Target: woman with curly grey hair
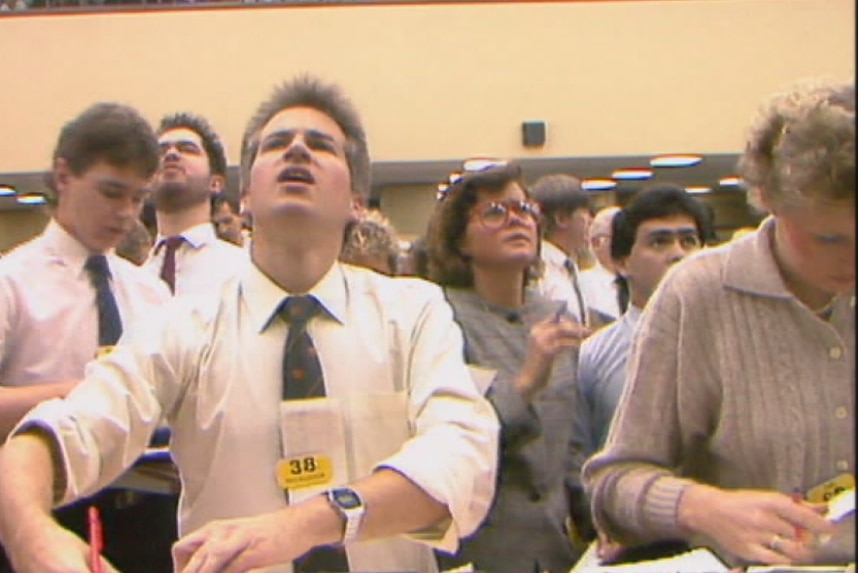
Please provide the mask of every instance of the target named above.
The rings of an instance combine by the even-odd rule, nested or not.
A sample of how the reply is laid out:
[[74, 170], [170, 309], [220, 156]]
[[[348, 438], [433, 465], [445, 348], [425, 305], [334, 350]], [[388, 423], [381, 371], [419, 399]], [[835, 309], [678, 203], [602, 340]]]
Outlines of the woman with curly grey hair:
[[753, 124], [740, 165], [752, 203], [770, 213], [754, 233], [687, 259], [668, 274], [645, 310], [629, 363], [628, 382], [604, 449], [585, 465], [583, 478], [592, 497], [593, 516], [602, 537], [627, 547], [672, 539], [710, 547], [732, 564], [843, 563], [855, 560], [854, 515], [838, 521], [824, 516], [831, 495], [854, 486], [855, 322], [855, 83], [812, 82], [770, 98]]

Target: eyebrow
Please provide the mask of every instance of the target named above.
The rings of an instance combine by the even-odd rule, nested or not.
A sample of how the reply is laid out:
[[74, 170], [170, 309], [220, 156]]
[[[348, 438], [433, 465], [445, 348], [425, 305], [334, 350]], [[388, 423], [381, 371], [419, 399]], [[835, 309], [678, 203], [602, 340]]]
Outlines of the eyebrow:
[[122, 181], [110, 178], [98, 179], [97, 184], [101, 187], [108, 187], [120, 189], [124, 190], [132, 187], [126, 183]]
[[669, 234], [673, 235], [678, 234], [697, 234], [698, 230], [694, 227], [680, 227], [682, 228], [674, 229], [659, 228], [648, 231], [648, 235]]
[[283, 129], [266, 134], [261, 140], [264, 141], [277, 137], [284, 137], [294, 138], [295, 134], [302, 133], [309, 137], [324, 139], [336, 143], [339, 141], [332, 135], [315, 129], [307, 129], [303, 130], [295, 129]]
[[158, 146], [161, 147], [173, 145], [186, 144], [190, 144], [195, 146], [199, 148], [202, 145], [191, 139], [176, 139], [174, 140], [170, 139], [158, 140]]

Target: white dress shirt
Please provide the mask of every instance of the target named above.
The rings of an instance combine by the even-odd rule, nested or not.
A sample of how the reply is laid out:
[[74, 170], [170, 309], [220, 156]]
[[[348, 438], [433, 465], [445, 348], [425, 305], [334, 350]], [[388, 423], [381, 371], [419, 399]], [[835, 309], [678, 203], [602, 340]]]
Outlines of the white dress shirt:
[[567, 268], [567, 261], [571, 263], [574, 268], [574, 272], [578, 272], [577, 264], [556, 246], [547, 241], [541, 241], [541, 256], [543, 263], [543, 273], [536, 285], [537, 291], [545, 297], [551, 300], [566, 301], [569, 312], [575, 318], [586, 315], [588, 304], [585, 291], [581, 288], [581, 296], [584, 303], [583, 310], [579, 304], [574, 285], [574, 275]]
[[[288, 325], [274, 313], [287, 294], [249, 262], [218, 294], [176, 300], [136, 338], [125, 341], [109, 356], [89, 365], [86, 380], [64, 399], [42, 403], [22, 424], [37, 423], [49, 428], [59, 440], [68, 477], [64, 501], [87, 494], [109, 483], [141, 454], [163, 411], [172, 426], [171, 452], [182, 476], [179, 530], [184, 535], [213, 520], [251, 516], [279, 510], [288, 504], [275, 479], [275, 466], [282, 456], [281, 424], [282, 360]], [[454, 551], [458, 538], [474, 531], [485, 516], [494, 494], [499, 425], [492, 408], [476, 389], [463, 360], [462, 335], [439, 288], [420, 279], [392, 278], [337, 262], [310, 292], [322, 303], [324, 313], [310, 320], [307, 328], [321, 359], [328, 399], [302, 401], [333, 404], [344, 427], [348, 470], [341, 482], [350, 482], [383, 465], [397, 470], [449, 508], [453, 521], [415, 536], [356, 543], [348, 547], [351, 567], [359, 571], [436, 571], [435, 562], [428, 545]], [[265, 571], [291, 572], [289, 565]]]
[[[90, 252], [52, 218], [42, 234], [8, 253], [0, 262], [0, 386], [17, 387], [80, 379], [84, 376], [84, 365], [96, 356], [98, 345], [98, 315], [94, 287], [84, 266]], [[112, 276], [111, 287], [119, 309], [123, 327], [123, 336], [128, 336], [133, 324], [170, 300], [169, 292], [162, 282], [122, 258], [109, 252], [107, 259]]]
[[615, 282], [616, 275], [597, 262], [595, 266], [581, 272], [579, 276], [579, 281], [583, 296], [590, 308], [606, 316], [616, 320], [620, 315], [617, 286]]
[[[180, 234], [186, 240], [176, 249], [175, 270], [175, 295], [199, 295], [216, 289], [227, 280], [235, 275], [248, 254], [244, 249], [217, 237], [213, 226], [209, 221], [190, 228]], [[160, 278], [165, 252], [163, 244], [167, 237], [159, 234], [155, 241], [153, 248], [143, 267], [156, 277]]]

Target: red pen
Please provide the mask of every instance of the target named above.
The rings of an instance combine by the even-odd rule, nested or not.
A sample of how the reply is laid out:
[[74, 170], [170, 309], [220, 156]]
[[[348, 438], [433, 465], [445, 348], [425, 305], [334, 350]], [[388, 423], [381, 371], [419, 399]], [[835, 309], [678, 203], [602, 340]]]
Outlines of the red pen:
[[[793, 502], [797, 504], [801, 504], [804, 500], [804, 496], [799, 488], [795, 488], [791, 495]], [[801, 526], [795, 525], [795, 536], [797, 540], [801, 543], [803, 543], [805, 539], [805, 530]]]
[[88, 509], [88, 520], [91, 569], [93, 573], [103, 573], [101, 554], [103, 547], [103, 534], [102, 525], [99, 512], [97, 506], [90, 506]]

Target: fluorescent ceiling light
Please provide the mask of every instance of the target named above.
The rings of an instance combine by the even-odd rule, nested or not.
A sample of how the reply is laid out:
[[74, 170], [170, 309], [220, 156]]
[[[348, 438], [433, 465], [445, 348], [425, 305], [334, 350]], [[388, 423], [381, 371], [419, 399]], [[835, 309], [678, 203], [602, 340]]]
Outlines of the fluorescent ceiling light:
[[47, 203], [43, 195], [35, 194], [26, 194], [24, 195], [20, 195], [17, 199], [17, 203], [25, 205], [39, 205]]
[[711, 187], [705, 186], [687, 186], [685, 188], [688, 193], [695, 194], [700, 194], [707, 193], [711, 192]]
[[616, 180], [645, 180], [651, 178], [653, 174], [652, 169], [640, 168], [625, 168], [616, 170], [612, 173], [611, 177]]
[[703, 159], [701, 155], [687, 154], [672, 154], [657, 156], [650, 160], [650, 165], [653, 167], [687, 167], [699, 164]]
[[13, 196], [17, 193], [16, 192], [15, 188], [7, 185], [0, 185], [0, 196]]
[[719, 179], [719, 185], [727, 187], [732, 186], [740, 186], [743, 182], [742, 178], [735, 176], [722, 177], [724, 178]]
[[609, 190], [613, 189], [617, 186], [616, 182], [610, 179], [602, 179], [595, 178], [591, 179], [586, 179], [582, 181], [582, 189], [589, 191], [596, 191]]

